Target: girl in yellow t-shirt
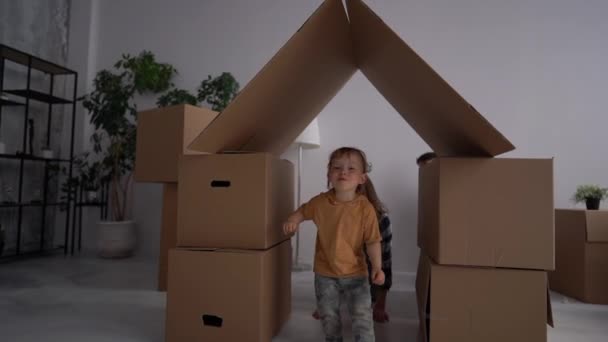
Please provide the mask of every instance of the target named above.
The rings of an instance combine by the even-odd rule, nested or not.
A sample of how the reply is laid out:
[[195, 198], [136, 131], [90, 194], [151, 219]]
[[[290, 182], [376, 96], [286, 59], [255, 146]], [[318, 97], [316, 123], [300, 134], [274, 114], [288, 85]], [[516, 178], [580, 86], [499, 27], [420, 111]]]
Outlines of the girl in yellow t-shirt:
[[342, 330], [340, 312], [341, 293], [344, 295], [353, 323], [353, 336], [356, 341], [373, 342], [374, 336], [371, 301], [366, 260], [366, 252], [369, 257], [371, 265], [371, 279], [374, 284], [383, 285], [385, 278], [382, 268], [380, 236], [376, 211], [366, 194], [366, 188], [368, 165], [364, 151], [351, 147], [344, 147], [336, 150], [330, 155], [327, 173], [330, 190], [314, 197], [289, 216], [283, 227], [285, 233], [290, 234], [296, 231], [303, 220], [313, 220], [318, 229], [316, 241], [314, 266], [317, 306], [327, 342], [342, 341]]

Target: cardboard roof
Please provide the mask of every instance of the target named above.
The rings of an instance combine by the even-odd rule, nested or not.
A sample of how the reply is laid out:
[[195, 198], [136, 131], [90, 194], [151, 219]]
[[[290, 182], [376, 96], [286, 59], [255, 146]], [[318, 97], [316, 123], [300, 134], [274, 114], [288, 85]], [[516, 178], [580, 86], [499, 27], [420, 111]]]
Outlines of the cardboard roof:
[[368, 7], [360, 0], [347, 0], [348, 17], [341, 0], [325, 0], [303, 25], [247, 85], [234, 100], [190, 145], [190, 149], [211, 153], [227, 151], [246, 151], [267, 152], [279, 155], [283, 152], [359, 69], [430, 147], [440, 156], [494, 156], [511, 150], [515, 147], [448, 84]]

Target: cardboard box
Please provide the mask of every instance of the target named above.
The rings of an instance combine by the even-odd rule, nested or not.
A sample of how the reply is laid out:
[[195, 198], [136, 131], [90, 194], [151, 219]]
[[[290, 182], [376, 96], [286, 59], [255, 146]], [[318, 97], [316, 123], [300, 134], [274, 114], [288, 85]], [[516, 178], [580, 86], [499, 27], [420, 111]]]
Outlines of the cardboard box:
[[347, 0], [348, 18], [341, 0], [326, 0], [320, 6], [290, 39], [242, 90], [234, 100], [190, 145], [191, 149], [212, 153], [227, 151], [245, 151], [268, 152], [280, 156], [294, 140], [359, 69], [385, 98], [435, 152], [442, 156], [494, 156], [511, 150], [515, 147], [466, 101], [406, 44], [372, 11], [360, 0]]
[[166, 342], [197, 341], [210, 341], [269, 342], [280, 330], [289, 317], [291, 309], [291, 244], [288, 240], [266, 251], [238, 250], [192, 250], [179, 248], [170, 250], [169, 285], [167, 296]]
[[202, 154], [187, 148], [188, 146], [197, 135], [217, 116], [217, 112], [204, 108], [187, 105], [177, 105], [168, 107], [152, 109], [138, 113], [135, 169], [134, 174], [135, 180], [141, 182], [177, 182], [178, 170], [178, 159], [185, 154]]
[[185, 247], [237, 248], [244, 249], [265, 249], [288, 238], [282, 231], [282, 224], [294, 210], [294, 182], [293, 163], [283, 160], [266, 153], [242, 153], [240, 154], [219, 154], [196, 156], [184, 156], [180, 168], [178, 188], [178, 246]]
[[419, 169], [418, 232], [418, 245], [436, 262], [443, 265], [461, 265], [550, 270], [554, 268], [553, 159], [455, 158], [439, 158]]
[[514, 342], [543, 342], [547, 340], [547, 323], [553, 324], [551, 309], [547, 286], [547, 275], [545, 271], [471, 267], [442, 266], [432, 262], [427, 256], [421, 255], [416, 282], [417, 297], [420, 321], [420, 340], [426, 342], [458, 341], [477, 342]]
[[608, 210], [601, 210], [555, 209], [556, 245], [556, 266], [555, 271], [549, 274], [549, 283], [551, 289], [584, 302], [596, 304], [608, 304]]
[[163, 186], [162, 208], [161, 219], [160, 248], [159, 259], [158, 284], [158, 291], [166, 291], [167, 287], [168, 253], [171, 248], [175, 248], [177, 245], [177, 183], [165, 183]]

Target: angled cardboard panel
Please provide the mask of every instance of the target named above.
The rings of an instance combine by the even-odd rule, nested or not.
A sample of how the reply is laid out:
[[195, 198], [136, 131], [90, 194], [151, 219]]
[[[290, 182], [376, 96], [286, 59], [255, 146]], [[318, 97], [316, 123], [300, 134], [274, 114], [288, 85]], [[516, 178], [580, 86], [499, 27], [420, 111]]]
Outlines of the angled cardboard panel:
[[281, 154], [318, 114], [352, 76], [357, 69], [353, 58], [349, 26], [341, 0], [326, 0], [241, 92], [235, 99], [190, 145], [191, 149], [212, 153], [234, 150], [253, 151]]
[[604, 210], [586, 210], [586, 234], [588, 242], [608, 242], [608, 211]]
[[514, 149], [513, 145], [445, 81], [368, 7], [360, 0], [347, 0], [348, 13], [351, 24], [354, 50], [358, 66], [367, 78], [431, 148], [441, 156], [495, 156]]

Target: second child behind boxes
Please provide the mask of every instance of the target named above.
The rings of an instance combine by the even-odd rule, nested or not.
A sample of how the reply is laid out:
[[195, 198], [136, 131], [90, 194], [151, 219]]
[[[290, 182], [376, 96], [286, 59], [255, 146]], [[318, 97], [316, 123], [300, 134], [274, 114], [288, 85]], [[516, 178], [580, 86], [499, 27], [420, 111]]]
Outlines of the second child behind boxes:
[[371, 279], [374, 284], [383, 285], [385, 276], [381, 266], [381, 240], [375, 208], [365, 195], [365, 184], [367, 180], [367, 160], [363, 151], [348, 146], [336, 150], [330, 155], [327, 174], [331, 189], [314, 197], [289, 216], [283, 227], [285, 233], [290, 234], [296, 231], [303, 220], [313, 220], [317, 228], [317, 235], [314, 266], [317, 306], [327, 341], [342, 341], [342, 329], [340, 313], [340, 295], [344, 294], [352, 321], [354, 341], [371, 342], [375, 341], [372, 316], [371, 298], [365, 252], [369, 255], [371, 266]]

